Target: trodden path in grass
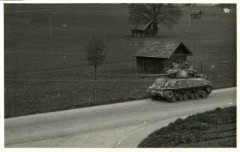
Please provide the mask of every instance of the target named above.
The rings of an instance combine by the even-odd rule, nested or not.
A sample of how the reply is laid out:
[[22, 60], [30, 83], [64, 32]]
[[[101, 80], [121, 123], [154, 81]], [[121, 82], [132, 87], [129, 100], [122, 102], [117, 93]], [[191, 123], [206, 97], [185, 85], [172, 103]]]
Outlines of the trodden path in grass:
[[32, 115], [7, 119], [5, 119], [5, 147], [86, 147], [90, 148], [97, 147], [130, 147], [134, 148], [138, 146], [138, 144], [152, 132], [166, 125], [170, 122], [175, 120], [179, 117], [185, 117], [189, 115], [214, 109], [217, 107], [227, 107], [236, 105], [236, 88], [229, 88], [225, 89], [214, 90], [206, 99], [191, 100], [174, 103], [170, 103], [162, 101], [153, 101], [149, 99], [141, 100], [136, 101], [91, 107], [41, 114]]

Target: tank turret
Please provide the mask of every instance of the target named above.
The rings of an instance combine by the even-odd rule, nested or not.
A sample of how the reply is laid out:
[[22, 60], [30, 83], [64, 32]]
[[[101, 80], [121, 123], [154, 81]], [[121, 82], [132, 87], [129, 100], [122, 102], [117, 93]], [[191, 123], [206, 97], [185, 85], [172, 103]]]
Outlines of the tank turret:
[[188, 64], [184, 63], [183, 65], [175, 64], [173, 64], [173, 68], [168, 70], [167, 70], [165, 74], [159, 74], [143, 76], [143, 78], [146, 77], [161, 77], [157, 79], [156, 79], [152, 86], [150, 86], [147, 90], [147, 94], [153, 99], [163, 98], [167, 100], [172, 102], [190, 99], [203, 98], [204, 98], [211, 93], [212, 89], [211, 84], [203, 74], [198, 74], [196, 70], [192, 67], [194, 66], [189, 67]]
[[195, 77], [199, 77], [202, 75], [198, 74], [197, 75], [197, 71], [192, 69], [171, 69], [167, 70], [165, 74], [159, 74], [147, 75], [143, 75], [142, 78], [151, 77], [161, 77], [176, 78], [186, 78]]

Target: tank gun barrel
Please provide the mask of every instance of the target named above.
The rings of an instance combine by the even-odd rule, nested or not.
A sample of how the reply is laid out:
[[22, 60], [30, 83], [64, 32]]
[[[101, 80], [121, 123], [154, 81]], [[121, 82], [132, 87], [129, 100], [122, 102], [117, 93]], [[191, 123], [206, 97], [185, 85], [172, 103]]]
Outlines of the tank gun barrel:
[[168, 74], [155, 74], [151, 75], [142, 75], [141, 78], [155, 77], [168, 76]]

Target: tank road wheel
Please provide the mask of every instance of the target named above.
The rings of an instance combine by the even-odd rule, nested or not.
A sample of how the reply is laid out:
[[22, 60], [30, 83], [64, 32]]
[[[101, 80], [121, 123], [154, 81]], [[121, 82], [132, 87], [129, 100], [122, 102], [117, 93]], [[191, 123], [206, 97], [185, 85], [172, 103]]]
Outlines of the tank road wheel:
[[191, 93], [190, 97], [191, 99], [195, 99], [195, 93]]
[[199, 99], [200, 97], [200, 92], [196, 92], [195, 95], [195, 99]]
[[172, 91], [165, 91], [164, 94], [164, 98], [169, 99], [171, 99], [174, 95]]
[[188, 95], [186, 94], [187, 93], [183, 94], [183, 100], [187, 100], [188, 99]]
[[176, 102], [176, 98], [174, 97], [170, 98], [167, 100], [173, 103]]
[[207, 93], [204, 91], [202, 91], [201, 96], [202, 98], [206, 98], [207, 97]]
[[183, 99], [184, 99], [182, 95], [180, 94], [178, 98], [179, 101], [183, 101]]
[[207, 95], [211, 93], [212, 92], [212, 88], [213, 87], [209, 86], [205, 88], [205, 90], [207, 94]]

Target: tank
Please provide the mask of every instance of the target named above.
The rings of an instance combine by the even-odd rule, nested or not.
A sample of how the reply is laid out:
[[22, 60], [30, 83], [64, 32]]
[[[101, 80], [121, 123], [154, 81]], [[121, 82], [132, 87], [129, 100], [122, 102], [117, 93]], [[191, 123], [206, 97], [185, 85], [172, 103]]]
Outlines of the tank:
[[198, 74], [196, 69], [195, 71], [193, 67], [186, 67], [174, 66], [174, 68], [167, 71], [166, 74], [162, 74], [150, 75], [144, 77], [161, 77], [156, 79], [154, 83], [147, 89], [147, 93], [153, 100], [160, 99], [164, 99], [170, 102], [182, 101], [184, 100], [201, 98], [205, 98], [210, 94], [212, 90], [212, 86], [211, 81], [208, 81], [206, 76], [202, 74]]

